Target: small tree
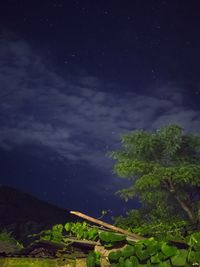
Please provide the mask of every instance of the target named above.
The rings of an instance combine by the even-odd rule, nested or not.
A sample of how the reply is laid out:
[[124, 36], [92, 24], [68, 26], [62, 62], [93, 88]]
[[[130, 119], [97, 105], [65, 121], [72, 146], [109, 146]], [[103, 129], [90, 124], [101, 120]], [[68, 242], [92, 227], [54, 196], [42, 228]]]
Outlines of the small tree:
[[128, 178], [131, 182], [131, 186], [125, 189], [119, 191], [120, 196], [126, 200], [134, 197], [138, 197], [142, 204], [143, 208], [147, 209], [153, 216], [174, 216], [178, 215], [182, 218], [195, 223], [200, 219], [200, 136], [188, 134], [184, 134], [182, 128], [177, 125], [170, 125], [157, 130], [152, 133], [141, 130], [137, 130], [122, 136], [121, 142], [122, 146], [121, 150], [109, 153], [111, 157], [116, 160], [114, 167], [114, 172], [121, 177]]

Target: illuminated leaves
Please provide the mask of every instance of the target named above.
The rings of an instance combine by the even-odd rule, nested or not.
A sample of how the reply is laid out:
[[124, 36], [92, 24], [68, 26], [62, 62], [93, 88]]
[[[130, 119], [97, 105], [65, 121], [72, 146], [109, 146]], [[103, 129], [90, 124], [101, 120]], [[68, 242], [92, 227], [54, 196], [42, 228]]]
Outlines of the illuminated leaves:
[[[169, 125], [160, 129], [159, 129], [153, 133], [149, 133], [142, 130], [132, 132], [123, 136], [121, 141], [122, 145], [121, 150], [112, 152], [110, 155], [116, 162], [113, 170], [120, 176], [131, 180], [132, 184], [129, 188], [123, 189], [119, 191], [120, 196], [126, 200], [135, 196], [139, 197], [143, 205], [154, 205], [156, 208], [156, 202], [165, 203], [165, 206], [169, 213], [179, 205], [180, 214], [182, 214], [182, 209], [187, 201], [188, 208], [192, 209], [191, 212], [198, 212], [193, 203], [200, 199], [200, 196], [198, 188], [200, 185], [200, 136], [184, 135], [182, 128], [177, 125]], [[176, 209], [173, 213], [177, 213]], [[174, 200], [174, 206], [172, 203]]]
[[108, 258], [112, 266], [125, 267], [149, 266], [147, 267], [156, 266], [162, 267], [191, 266], [199, 266], [200, 260], [200, 256], [199, 251], [193, 251], [191, 245], [186, 249], [180, 249], [171, 245], [164, 241], [156, 241], [153, 237], [148, 239], [142, 240], [134, 243], [122, 249], [117, 249], [119, 250], [110, 253]]

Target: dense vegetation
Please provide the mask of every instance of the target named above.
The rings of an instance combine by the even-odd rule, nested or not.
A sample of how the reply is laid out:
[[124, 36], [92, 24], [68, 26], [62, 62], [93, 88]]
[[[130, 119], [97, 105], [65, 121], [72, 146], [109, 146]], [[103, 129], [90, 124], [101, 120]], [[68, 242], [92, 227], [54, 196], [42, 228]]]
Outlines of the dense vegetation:
[[130, 180], [131, 185], [127, 188], [119, 191], [120, 196], [127, 201], [135, 196], [141, 201], [141, 208], [138, 210], [133, 210], [128, 212], [126, 217], [120, 217], [115, 219], [116, 224], [134, 231], [135, 232], [149, 236], [166, 236], [166, 232], [171, 233], [171, 237], [183, 235], [191, 231], [198, 230], [200, 217], [200, 136], [197, 135], [185, 134], [182, 128], [177, 125], [170, 125], [152, 132], [148, 132], [141, 130], [136, 130], [121, 137], [122, 148], [118, 151], [111, 152], [110, 155], [116, 162], [114, 166], [114, 172], [119, 176]]
[[[110, 249], [117, 247], [121, 247], [122, 248], [109, 252], [108, 258], [111, 266], [114, 267], [154, 267], [192, 266], [194, 265], [199, 266], [200, 262], [200, 232], [192, 234], [186, 237], [182, 243], [176, 243], [159, 240], [152, 238], [145, 239], [135, 242], [129, 240], [126, 235], [117, 234], [113, 232], [109, 232], [90, 225], [85, 222], [79, 223], [67, 223], [64, 225], [60, 224], [54, 226], [50, 229], [39, 234], [39, 239], [62, 243], [69, 245], [72, 240], [71, 238], [87, 240], [99, 241], [105, 248]], [[93, 267], [96, 265], [100, 265], [102, 255], [98, 252], [92, 251], [88, 254], [87, 261], [87, 267]]]
[[[61, 252], [58, 250], [56, 256], [59, 256], [68, 251], [71, 244], [76, 240], [92, 241], [100, 243], [106, 249], [110, 250], [108, 258], [111, 267], [151, 267], [200, 266], [200, 163], [200, 136], [187, 134], [177, 125], [169, 125], [151, 133], [140, 130], [134, 131], [126, 135], [122, 136], [122, 148], [118, 151], [111, 152], [110, 155], [116, 162], [114, 166], [115, 173], [121, 177], [126, 178], [130, 180], [130, 187], [121, 190], [117, 193], [127, 201], [132, 198], [137, 197], [141, 203], [140, 209], [135, 210], [131, 210], [123, 217], [114, 218], [115, 224], [120, 227], [126, 229], [142, 236], [142, 240], [137, 241], [132, 241], [127, 235], [119, 234], [89, 224], [85, 222], [68, 222], [64, 224], [57, 224], [48, 230], [44, 230], [37, 234], [31, 236], [31, 242], [36, 243], [42, 240], [44, 241], [65, 245]], [[3, 232], [0, 235], [0, 249], [2, 244], [9, 244], [12, 250], [13, 246], [19, 250], [23, 248], [9, 233]], [[90, 251], [87, 257], [87, 267], [93, 267], [100, 265], [103, 255], [96, 251]]]

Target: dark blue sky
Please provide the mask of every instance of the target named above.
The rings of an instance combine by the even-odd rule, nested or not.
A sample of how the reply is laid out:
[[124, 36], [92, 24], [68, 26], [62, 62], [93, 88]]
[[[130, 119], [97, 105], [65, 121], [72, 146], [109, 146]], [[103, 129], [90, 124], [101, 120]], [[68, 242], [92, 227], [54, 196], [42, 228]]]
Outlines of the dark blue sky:
[[0, 16], [0, 163], [1, 183], [14, 186], [63, 207], [79, 210], [95, 216], [100, 215], [102, 210], [112, 209], [114, 216], [131, 207], [137, 207], [136, 200], [126, 204], [114, 195], [114, 191], [127, 186], [127, 182], [112, 174], [113, 162], [105, 155], [108, 151], [118, 148], [120, 135], [134, 129], [152, 130], [168, 123], [179, 123], [186, 131], [200, 132], [200, 111], [199, 107], [200, 93], [200, 36], [199, 1], [155, 1], [151, 0], [109, 1], [63, 1], [42, 1], [8, 0], [1, 5]]

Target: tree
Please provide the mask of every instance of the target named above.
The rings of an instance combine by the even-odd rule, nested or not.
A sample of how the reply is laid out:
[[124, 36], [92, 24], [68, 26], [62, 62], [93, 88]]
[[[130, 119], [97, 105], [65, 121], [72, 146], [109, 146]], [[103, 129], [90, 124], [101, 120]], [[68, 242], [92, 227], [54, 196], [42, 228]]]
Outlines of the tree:
[[120, 196], [126, 200], [134, 197], [138, 197], [142, 203], [142, 207], [150, 212], [152, 216], [166, 216], [169, 218], [177, 215], [181, 218], [196, 224], [200, 219], [200, 135], [185, 134], [182, 128], [177, 125], [170, 125], [159, 129], [154, 132], [148, 132], [141, 130], [134, 131], [122, 136], [121, 142], [122, 148], [118, 151], [111, 152], [110, 155], [116, 162], [114, 166], [114, 172], [121, 177], [128, 178], [131, 182], [130, 187], [119, 191]]

